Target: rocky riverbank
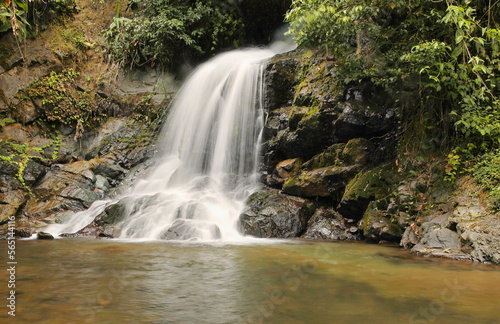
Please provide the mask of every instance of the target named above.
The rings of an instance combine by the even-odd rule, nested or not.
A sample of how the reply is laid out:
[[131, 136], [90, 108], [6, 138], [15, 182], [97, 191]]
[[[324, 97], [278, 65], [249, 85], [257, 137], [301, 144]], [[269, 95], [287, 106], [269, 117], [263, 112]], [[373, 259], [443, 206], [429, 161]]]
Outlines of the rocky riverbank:
[[268, 116], [266, 125], [262, 171], [263, 189], [248, 198], [248, 206], [241, 217], [243, 232], [260, 237], [298, 237], [329, 240], [364, 240], [371, 243], [396, 243], [416, 254], [495, 263], [500, 263], [500, 233], [499, 216], [490, 210], [485, 195], [472, 179], [464, 178], [456, 183], [445, 181], [445, 160], [434, 155], [403, 161], [398, 158], [399, 142], [398, 131], [401, 115], [401, 103], [405, 98], [405, 91], [411, 92], [411, 84], [396, 93], [388, 93], [368, 83], [351, 85], [339, 84], [334, 60], [316, 53], [296, 51], [276, 58], [267, 66], [268, 94], [267, 100]]

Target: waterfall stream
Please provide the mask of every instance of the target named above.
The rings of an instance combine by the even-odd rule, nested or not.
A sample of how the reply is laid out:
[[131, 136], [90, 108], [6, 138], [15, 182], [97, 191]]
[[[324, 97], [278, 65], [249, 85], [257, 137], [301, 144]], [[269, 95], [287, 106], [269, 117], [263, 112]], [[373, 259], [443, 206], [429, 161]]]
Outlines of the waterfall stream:
[[121, 204], [123, 211], [119, 225], [121, 238], [199, 240], [211, 240], [215, 239], [230, 240], [243, 238], [238, 229], [239, 215], [244, 206], [245, 199], [258, 187], [257, 174], [260, 138], [264, 123], [263, 98], [263, 62], [276, 54], [291, 49], [280, 46], [272, 48], [255, 48], [233, 51], [221, 54], [198, 67], [187, 80], [178, 93], [170, 109], [158, 146], [160, 152], [158, 161], [145, 177], [141, 178], [126, 192], [112, 200], [95, 202], [89, 210], [77, 213], [65, 224], [53, 224], [44, 231], [56, 234], [76, 232], [91, 222], [110, 205]]

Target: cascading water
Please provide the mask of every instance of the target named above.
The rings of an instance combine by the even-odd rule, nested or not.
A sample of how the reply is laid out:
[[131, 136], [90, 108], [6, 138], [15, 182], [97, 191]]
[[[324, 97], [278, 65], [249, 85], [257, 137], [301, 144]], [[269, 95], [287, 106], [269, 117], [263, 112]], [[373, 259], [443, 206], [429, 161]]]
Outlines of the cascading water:
[[97, 202], [87, 211], [77, 213], [67, 224], [51, 226], [45, 230], [56, 234], [76, 231], [88, 224], [109, 205], [120, 204], [124, 207], [123, 221], [117, 225], [121, 230], [121, 238], [204, 240], [220, 239], [229, 240], [242, 238], [237, 229], [238, 219], [246, 198], [257, 188], [257, 172], [259, 139], [264, 121], [262, 98], [263, 62], [277, 53], [290, 49], [256, 49], [237, 50], [219, 55], [197, 68], [181, 89], [174, 101], [164, 128], [160, 145], [161, 157], [156, 165], [145, 178], [138, 180], [130, 190], [114, 200]]

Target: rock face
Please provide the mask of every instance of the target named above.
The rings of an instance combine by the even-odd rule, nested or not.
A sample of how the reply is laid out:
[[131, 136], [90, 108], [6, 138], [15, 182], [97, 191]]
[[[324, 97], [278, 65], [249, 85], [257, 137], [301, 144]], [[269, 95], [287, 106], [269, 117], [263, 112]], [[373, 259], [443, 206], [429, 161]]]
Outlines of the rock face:
[[[14, 38], [9, 32], [0, 36], [0, 238], [4, 236], [9, 218], [15, 217], [17, 235], [25, 237], [37, 232], [48, 224], [62, 222], [73, 213], [87, 208], [95, 201], [112, 193], [124, 178], [156, 153], [154, 145], [161, 122], [171, 97], [180, 86], [171, 74], [152, 69], [147, 69], [126, 73], [106, 63], [98, 45], [102, 43], [102, 29], [108, 27], [113, 16], [95, 14], [96, 10], [102, 12], [115, 12], [118, 1], [113, 0], [104, 2], [79, 1], [79, 11], [73, 19], [68, 19], [64, 28], [79, 30], [83, 20], [88, 27], [81, 31], [87, 45], [78, 48], [65, 38], [61, 26], [53, 26], [42, 32], [42, 37], [27, 40], [26, 51], [20, 54]], [[48, 120], [47, 93], [30, 96], [28, 90], [34, 82], [55, 73], [70, 70], [78, 74], [74, 82], [64, 84], [64, 88], [70, 93], [77, 93], [83, 102], [75, 103], [93, 112], [83, 123], [70, 116], [66, 120], [59, 122], [54, 118]]]
[[[387, 151], [391, 144], [391, 132], [395, 129], [396, 119], [390, 97], [369, 84], [352, 87], [339, 84], [334, 61], [324, 56], [296, 51], [275, 57], [268, 65], [266, 71], [267, 88], [266, 101], [268, 116], [264, 131], [262, 178], [266, 186], [274, 188], [261, 191], [250, 197], [247, 210], [240, 216], [244, 233], [260, 237], [301, 237], [315, 239], [361, 239], [364, 229], [376, 228], [375, 222], [363, 227], [358, 224], [370, 202], [382, 198], [388, 191], [387, 184], [371, 169], [387, 159]], [[380, 235], [392, 241], [398, 240], [379, 231], [372, 235], [378, 240]]]

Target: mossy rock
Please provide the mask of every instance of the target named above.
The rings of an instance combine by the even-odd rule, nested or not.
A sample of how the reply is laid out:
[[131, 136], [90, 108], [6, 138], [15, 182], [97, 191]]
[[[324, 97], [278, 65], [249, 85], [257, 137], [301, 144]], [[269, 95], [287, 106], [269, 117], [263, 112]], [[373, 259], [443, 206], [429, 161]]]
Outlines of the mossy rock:
[[305, 170], [312, 170], [329, 166], [339, 166], [343, 165], [341, 158], [342, 153], [346, 145], [342, 143], [338, 143], [329, 147], [321, 153], [316, 155], [307, 162], [303, 164], [302, 169]]
[[394, 163], [389, 163], [367, 171], [363, 171], [357, 174], [347, 185], [344, 193], [337, 208], [337, 209], [344, 217], [357, 220], [361, 218], [367, 207], [370, 202], [376, 200], [378, 201], [386, 199], [391, 193], [394, 186], [398, 183], [399, 179], [396, 167]]
[[386, 215], [385, 210], [379, 209], [378, 202], [373, 201], [369, 203], [368, 207], [363, 216], [361, 223], [364, 237], [367, 242], [378, 242], [382, 241], [398, 243], [400, 242], [403, 234], [403, 232], [399, 226], [391, 221], [391, 219]]
[[328, 60], [309, 51], [304, 53], [301, 59], [301, 68], [298, 76], [299, 80], [299, 84], [296, 88], [293, 105], [298, 106], [317, 106], [323, 108], [333, 107], [343, 96], [345, 87], [340, 84], [336, 75], [336, 63], [332, 60]]
[[342, 161], [348, 165], [356, 164], [360, 165], [364, 165], [368, 163], [370, 159], [371, 154], [375, 148], [374, 144], [370, 140], [363, 138], [355, 138], [347, 142], [341, 156]]
[[339, 166], [327, 166], [329, 167], [320, 168], [309, 171], [303, 171], [297, 176], [286, 181], [283, 187], [283, 192], [292, 195], [303, 197], [330, 197], [335, 199], [339, 199], [346, 185], [349, 181], [357, 172], [357, 166], [337, 167]]
[[278, 163], [273, 171], [267, 178], [267, 184], [274, 187], [281, 187], [288, 179], [297, 175], [299, 171], [302, 164], [302, 160], [297, 158], [293, 159], [290, 159], [282, 161]]
[[10, 59], [12, 55], [16, 53], [16, 51], [12, 45], [8, 42], [4, 41], [0, 43], [0, 71], [1, 73], [1, 69], [7, 70], [11, 68], [11, 63], [9, 63], [9, 59]]
[[246, 203], [247, 207], [240, 216], [241, 231], [248, 235], [265, 238], [287, 238], [300, 236], [306, 228], [308, 222], [315, 210], [315, 205], [307, 199], [285, 195], [274, 189], [264, 189], [253, 194], [248, 198]]

